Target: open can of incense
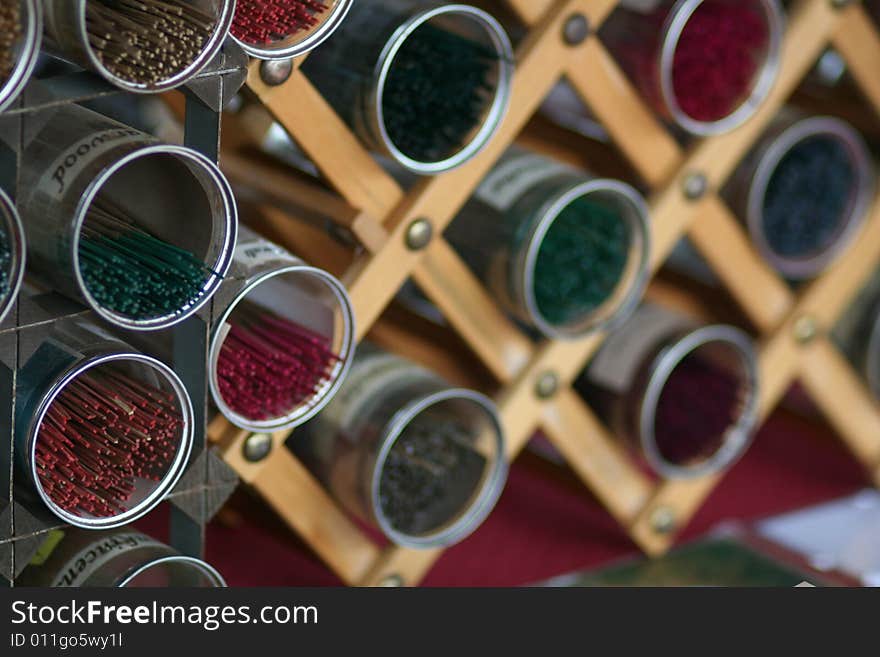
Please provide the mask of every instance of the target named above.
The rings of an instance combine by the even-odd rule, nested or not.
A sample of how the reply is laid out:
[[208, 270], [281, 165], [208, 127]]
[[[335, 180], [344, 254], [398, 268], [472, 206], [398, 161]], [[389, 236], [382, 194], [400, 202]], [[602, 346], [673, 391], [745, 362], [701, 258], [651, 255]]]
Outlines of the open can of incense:
[[4, 320], [14, 304], [23, 281], [25, 270], [26, 253], [24, 229], [14, 204], [4, 191], [0, 188], [0, 324]]
[[481, 151], [498, 130], [507, 110], [514, 67], [512, 44], [499, 22], [489, 14], [470, 5], [424, 3], [413, 0], [357, 0], [335, 37], [309, 56], [302, 69], [336, 111], [369, 147], [413, 173], [431, 175], [459, 167]]
[[726, 469], [743, 454], [750, 442], [758, 414], [758, 373], [757, 356], [751, 339], [739, 329], [728, 325], [698, 325], [688, 318], [652, 304], [642, 304], [628, 321], [611, 334], [577, 382], [578, 389], [609, 427], [641, 455], [654, 472], [664, 478], [677, 479], [704, 476]]
[[506, 154], [445, 232], [446, 238], [511, 315], [550, 338], [575, 338], [622, 321], [637, 306], [646, 284], [649, 247], [648, 208], [642, 196], [631, 186], [618, 180], [599, 178], [534, 153], [514, 149]]
[[453, 387], [433, 373], [396, 356], [369, 346], [362, 346], [347, 379], [333, 401], [289, 443], [343, 506], [356, 516], [378, 527], [392, 543], [412, 548], [432, 548], [452, 545], [472, 533], [491, 512], [506, 482], [507, 468], [503, 430], [494, 404], [485, 396], [472, 390]]
[[880, 401], [880, 270], [876, 270], [872, 276], [838, 321], [832, 331], [832, 336], [835, 342], [843, 351], [851, 363], [864, 378], [874, 396]]
[[271, 432], [295, 427], [316, 415], [335, 395], [348, 372], [354, 351], [354, 317], [351, 302], [343, 285], [326, 271], [308, 265], [278, 246], [242, 227], [231, 270], [214, 301], [214, 326], [209, 348], [209, 383], [214, 403], [227, 419], [239, 427], [256, 432]]
[[302, 56], [320, 45], [331, 36], [344, 20], [354, 0], [237, 0], [235, 12], [230, 34], [248, 54], [261, 59], [270, 60], [285, 59]]
[[213, 588], [226, 586], [224, 579], [212, 566], [200, 559], [183, 555], [172, 548], [140, 532], [124, 529], [96, 533], [73, 529], [52, 531], [36, 556], [15, 582], [19, 586], [52, 587], [94, 587]]
[[619, 7], [606, 20], [600, 34], [615, 58], [645, 98], [662, 117], [690, 134], [704, 136], [727, 132], [746, 122], [764, 101], [772, 88], [778, 73], [785, 16], [778, 0], [622, 0]]
[[84, 302], [105, 320], [124, 329], [149, 331], [168, 328], [197, 312], [213, 295], [230, 266], [237, 228], [237, 210], [231, 187], [214, 162], [198, 152], [185, 147], [160, 143], [150, 136], [78, 106], [67, 106], [51, 111], [42, 128], [25, 147], [18, 204], [28, 234], [30, 266], [58, 290]]
[[804, 280], [818, 275], [844, 253], [862, 228], [874, 195], [876, 172], [868, 147], [858, 132], [843, 120], [827, 116], [805, 116], [787, 111], [776, 120], [733, 175], [725, 194], [744, 222], [756, 248], [770, 265], [790, 280]]
[[134, 2], [115, 0], [42, 0], [45, 20], [45, 47], [51, 53], [96, 72], [112, 84], [126, 91], [138, 93], [156, 93], [173, 89], [191, 80], [212, 60], [222, 45], [231, 25], [235, 0], [138, 0]]
[[160, 361], [136, 350], [96, 325], [70, 318], [45, 327], [37, 326], [21, 334], [22, 366], [18, 374], [15, 416], [15, 440], [19, 466], [48, 510], [65, 522], [86, 529], [106, 529], [122, 526], [149, 512], [172, 490], [187, 464], [193, 441], [193, 408], [186, 388], [172, 369]]
[[39, 0], [0, 0], [0, 113], [15, 101], [30, 77], [40, 52], [43, 32], [42, 7]]

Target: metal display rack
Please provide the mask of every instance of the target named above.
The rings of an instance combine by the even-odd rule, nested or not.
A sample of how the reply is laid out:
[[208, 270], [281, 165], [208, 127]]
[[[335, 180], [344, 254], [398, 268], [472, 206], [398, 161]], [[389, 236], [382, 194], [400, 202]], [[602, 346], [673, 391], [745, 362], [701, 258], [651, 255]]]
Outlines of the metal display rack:
[[[16, 482], [13, 433], [16, 383], [20, 338], [24, 332], [46, 323], [74, 317], [95, 318], [92, 312], [53, 293], [34, 296], [23, 294], [0, 328], [0, 412], [2, 416], [0, 491], [0, 584], [11, 585], [52, 530], [64, 527], [38, 503], [19, 496], [25, 488]], [[192, 454], [186, 470], [168, 499], [170, 503], [170, 544], [184, 555], [203, 557], [205, 525], [222, 505], [237, 484], [237, 477], [206, 444], [207, 387], [205, 377], [211, 308], [208, 303], [206, 308], [173, 329], [173, 366], [187, 388], [195, 410], [195, 430]], [[0, 184], [14, 199], [18, 191], [22, 147], [29, 124], [39, 112], [63, 104], [87, 102], [122, 92], [92, 73], [78, 72], [30, 82], [15, 105], [0, 115]], [[219, 152], [221, 110], [226, 103], [239, 90], [246, 77], [247, 56], [230, 39], [212, 63], [185, 87], [185, 144], [216, 160]]]
[[[647, 554], [665, 552], [724, 475], [655, 482], [645, 477], [570, 385], [605, 338], [600, 333], [577, 341], [532, 343], [506, 316], [442, 237], [443, 231], [505, 149], [517, 138], [554, 85], [564, 76], [611, 136], [617, 148], [650, 189], [653, 241], [649, 267], [656, 273], [681, 237], [690, 238], [759, 332], [761, 386], [760, 416], [766, 418], [795, 379], [801, 382], [855, 456], [880, 484], [880, 409], [857, 374], [827, 337], [828, 331], [880, 259], [880, 206], [874, 203], [860, 238], [826, 274], [795, 291], [768, 267], [753, 248], [736, 217], [716, 193], [828, 46], [837, 48], [875, 113], [880, 110], [880, 35], [860, 3], [834, 0], [796, 0], [790, 5], [778, 79], [770, 95], [751, 120], [729, 134], [698, 140], [684, 151], [638, 95], [595, 34], [615, 5], [615, 0], [505, 0], [528, 32], [518, 49], [510, 110], [493, 142], [467, 165], [404, 189], [373, 159], [294, 63], [251, 64], [248, 87], [313, 162], [338, 196], [311, 187], [292, 175], [249, 169], [252, 176], [268, 180], [287, 206], [261, 208], [265, 227], [291, 250], [336, 273], [347, 283], [356, 311], [359, 337], [371, 330], [405, 281], [412, 277], [495, 379], [490, 389], [498, 403], [508, 439], [509, 458], [514, 459], [537, 429], [542, 429], [587, 486]], [[219, 445], [227, 461], [347, 584], [360, 585], [416, 585], [440, 556], [440, 550], [418, 551], [376, 544], [340, 508], [283, 444], [289, 434], [256, 435], [236, 429], [220, 417], [209, 425], [209, 437]], [[357, 242], [353, 252], [296, 217], [329, 215], [339, 230]], [[238, 162], [239, 175], [249, 171]]]

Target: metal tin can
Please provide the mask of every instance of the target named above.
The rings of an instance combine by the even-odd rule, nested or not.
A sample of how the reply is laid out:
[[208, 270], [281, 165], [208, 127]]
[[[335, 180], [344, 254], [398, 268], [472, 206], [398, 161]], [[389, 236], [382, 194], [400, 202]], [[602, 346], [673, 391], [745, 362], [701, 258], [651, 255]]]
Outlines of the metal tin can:
[[5, 283], [0, 288], [0, 323], [2, 323], [13, 306], [19, 292], [25, 271], [26, 252], [24, 230], [19, 216], [15, 206], [9, 197], [0, 188], [0, 240], [3, 244], [3, 250], [8, 252], [3, 264], [2, 279]]
[[[193, 149], [161, 143], [148, 135], [78, 106], [65, 106], [38, 115], [42, 126], [25, 146], [18, 203], [27, 233], [30, 266], [58, 290], [82, 301], [109, 323], [131, 330], [159, 330], [177, 324], [199, 310], [213, 295], [230, 266], [237, 232], [237, 208], [230, 185], [213, 161]], [[79, 252], [80, 237], [90, 205], [101, 191], [133, 215], [158, 238], [197, 255], [209, 271], [199, 296], [170, 314], [146, 318], [129, 317], [100, 304], [89, 291], [82, 274]]]
[[494, 404], [486, 396], [474, 391], [450, 386], [433, 373], [396, 356], [368, 346], [359, 353], [346, 380], [337, 396], [291, 445], [348, 511], [378, 527], [390, 541], [409, 548], [429, 548], [453, 545], [474, 531], [490, 513], [503, 489], [507, 473], [503, 430]]
[[[335, 37], [309, 57], [302, 69], [330, 104], [367, 145], [408, 170], [418, 174], [432, 175], [453, 169], [467, 162], [483, 149], [497, 131], [507, 111], [514, 68], [514, 57], [511, 43], [501, 24], [489, 14], [470, 5], [425, 3], [414, 0], [358, 0]], [[490, 101], [486, 103], [482, 119], [459, 149], [436, 161], [424, 161], [407, 155], [392, 141], [386, 126], [383, 105], [386, 83], [401, 47], [419, 28], [430, 23], [446, 31], [467, 37], [497, 54]]]
[[[739, 329], [726, 325], [697, 325], [689, 319], [653, 304], [643, 304], [624, 325], [611, 334], [578, 381], [578, 388], [610, 428], [640, 454], [658, 475], [677, 479], [703, 476], [720, 471], [729, 466], [743, 454], [749, 443], [758, 418], [758, 373], [757, 356], [750, 338]], [[673, 375], [690, 356], [711, 364], [713, 376], [727, 376], [732, 384], [725, 394], [730, 398], [712, 401], [725, 403], [732, 412], [720, 432], [710, 431], [697, 436], [698, 443], [688, 450], [687, 460], [672, 457], [669, 450], [658, 439], [661, 400]]]
[[[15, 438], [17, 462], [45, 506], [56, 516], [67, 523], [86, 529], [107, 529], [122, 526], [144, 515], [162, 501], [178, 481], [188, 462], [194, 435], [193, 407], [187, 390], [174, 371], [164, 363], [135, 349], [103, 329], [82, 319], [67, 319], [22, 331], [20, 343], [22, 365], [18, 374], [16, 387]], [[156, 481], [138, 478], [128, 508], [110, 516], [98, 517], [86, 513], [78, 514], [61, 508], [41, 485], [37, 467], [37, 438], [41, 424], [50, 407], [65, 387], [82, 374], [108, 366], [139, 382], [155, 387], [171, 395], [182, 420], [174, 455], [164, 474]]]
[[832, 331], [832, 338], [842, 349], [852, 364], [864, 378], [874, 396], [880, 401], [880, 270], [877, 270], [838, 321]]
[[[743, 221], [755, 246], [771, 266], [791, 280], [804, 280], [818, 275], [837, 259], [850, 245], [862, 227], [874, 195], [875, 181], [875, 170], [868, 147], [856, 130], [842, 120], [827, 116], [804, 117], [798, 113], [788, 112], [779, 117], [743, 161], [732, 177], [725, 194]], [[767, 233], [764, 208], [768, 187], [780, 164], [793, 149], [814, 139], [827, 139], [842, 146], [854, 172], [853, 181], [846, 203], [836, 222], [836, 227], [829, 239], [812, 251], [797, 255], [784, 254], [772, 245]]]
[[155, 83], [148, 84], [126, 79], [114, 73], [100, 60], [90, 42], [88, 29], [87, 10], [90, 0], [42, 0], [45, 22], [44, 44], [47, 51], [96, 72], [112, 84], [128, 92], [141, 93], [157, 93], [170, 90], [186, 83], [198, 74], [216, 55], [228, 33], [233, 17], [235, 0], [189, 0], [191, 4], [215, 18], [210, 37], [204, 42], [198, 55], [189, 65], [168, 72], [167, 76]]
[[181, 554], [172, 548], [140, 532], [124, 529], [95, 533], [65, 529], [49, 535], [47, 541], [55, 544], [45, 551], [41, 550], [15, 583], [20, 586], [63, 587], [163, 587], [212, 588], [226, 586], [224, 579], [214, 568], [203, 560]]
[[[213, 330], [209, 350], [209, 383], [214, 402], [223, 415], [237, 426], [255, 432], [271, 432], [295, 427], [310, 419], [320, 412], [338, 391], [349, 369], [354, 352], [355, 321], [351, 301], [342, 283], [325, 271], [308, 264], [242, 226], [229, 275], [215, 297]], [[332, 365], [323, 384], [311, 397], [289, 409], [283, 415], [263, 420], [254, 420], [234, 411], [222, 397], [218, 377], [218, 361], [222, 347], [239, 310], [246, 306], [271, 312], [305, 327], [326, 338], [338, 360]]]
[[8, 4], [17, 3], [20, 17], [20, 36], [13, 42], [12, 51], [14, 62], [12, 67], [5, 79], [0, 79], [0, 113], [13, 103], [24, 88], [32, 73], [40, 52], [43, 33], [43, 23], [42, 8], [39, 0], [14, 0]]
[[[512, 149], [482, 183], [472, 198], [445, 232], [447, 239], [510, 314], [548, 337], [573, 339], [600, 328], [609, 328], [625, 318], [638, 304], [648, 279], [647, 268], [650, 249], [649, 212], [642, 195], [628, 184], [617, 180], [596, 177], [539, 155]], [[586, 198], [613, 212], [625, 231], [626, 257], [615, 284], [609, 289], [607, 298], [597, 306], [583, 309], [563, 323], [556, 323], [543, 312], [535, 288], [536, 270], [540, 264], [543, 245], [555, 222], [572, 203]], [[579, 238], [587, 245], [593, 236], [582, 233]]]
[[[234, 30], [230, 32], [230, 36], [251, 56], [265, 60], [274, 60], [287, 59], [301, 56], [313, 50], [330, 38], [343, 22], [354, 0], [324, 0], [326, 9], [323, 13], [318, 16], [318, 22], [312, 27], [303, 31], [281, 37], [268, 43], [253, 43], [236, 36]], [[235, 11], [241, 11], [240, 3]]]
[[[602, 35], [610, 50], [645, 98], [662, 117], [688, 133], [699, 136], [715, 135], [730, 131], [747, 121], [764, 101], [775, 83], [780, 63], [780, 52], [784, 27], [784, 13], [777, 0], [623, 0], [618, 9], [608, 17], [602, 29]], [[765, 50], [760, 56], [760, 64], [743, 99], [724, 116], [715, 120], [700, 120], [685, 112], [676, 93], [673, 71], [673, 64], [682, 34], [694, 15], [703, 3], [724, 4], [754, 7], [766, 27], [768, 39]]]

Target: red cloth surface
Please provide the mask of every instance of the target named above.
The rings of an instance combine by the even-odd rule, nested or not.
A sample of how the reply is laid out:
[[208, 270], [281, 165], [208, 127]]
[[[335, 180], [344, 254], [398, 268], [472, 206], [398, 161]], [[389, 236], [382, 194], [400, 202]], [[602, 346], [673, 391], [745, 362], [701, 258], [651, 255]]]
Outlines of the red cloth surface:
[[[616, 523], [568, 471], [535, 466], [535, 457], [525, 457], [512, 467], [509, 483], [495, 511], [476, 533], [444, 554], [424, 583], [430, 586], [506, 586], [527, 584], [572, 571], [594, 567], [636, 553], [636, 549]], [[847, 494], [867, 484], [867, 477], [829, 430], [783, 412], [775, 414], [756, 437], [755, 443], [714, 492], [683, 535], [683, 540], [695, 537], [726, 519], [753, 519], [794, 509]], [[207, 559], [223, 573], [230, 585], [275, 586], [319, 586], [339, 584], [338, 579], [254, 497], [237, 495], [233, 523], [214, 521], [207, 531]]]

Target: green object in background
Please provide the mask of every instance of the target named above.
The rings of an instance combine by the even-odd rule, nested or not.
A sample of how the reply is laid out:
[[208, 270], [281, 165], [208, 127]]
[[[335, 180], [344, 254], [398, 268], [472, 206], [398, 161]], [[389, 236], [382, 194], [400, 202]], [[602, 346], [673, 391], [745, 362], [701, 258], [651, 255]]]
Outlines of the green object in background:
[[[707, 587], [794, 587], [806, 580], [813, 584], [822, 585], [809, 576], [756, 551], [735, 540], [726, 539], [711, 539], [684, 546], [662, 557], [653, 560], [644, 558], [617, 565], [599, 571], [587, 572], [565, 580], [564, 585], [574, 587]], [[554, 580], [552, 585], [559, 585], [559, 580]]]
[[630, 242], [628, 230], [618, 210], [602, 202], [583, 196], [573, 201], [561, 211], [548, 231], [538, 253], [536, 261], [534, 287], [538, 310], [550, 324], [560, 326], [579, 320], [597, 309], [613, 295], [619, 284], [626, 268]]

